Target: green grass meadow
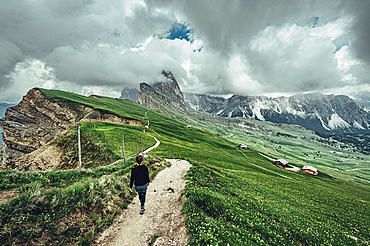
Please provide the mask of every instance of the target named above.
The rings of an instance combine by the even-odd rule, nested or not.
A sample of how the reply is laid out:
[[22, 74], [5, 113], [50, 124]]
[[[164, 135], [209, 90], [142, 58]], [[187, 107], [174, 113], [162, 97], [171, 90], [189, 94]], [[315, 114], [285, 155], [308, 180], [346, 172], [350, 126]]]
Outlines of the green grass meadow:
[[[187, 215], [186, 226], [190, 245], [370, 245], [370, 190], [359, 182], [350, 183], [352, 176], [343, 175], [343, 180], [322, 168], [318, 176], [291, 172], [277, 167], [256, 152], [261, 151], [267, 155], [282, 158], [277, 153], [284, 154], [287, 160], [299, 166], [307, 161], [301, 154], [303, 148], [312, 149], [321, 145], [306, 139], [312, 136], [307, 131], [269, 126], [265, 123], [257, 123], [266, 129], [306, 136], [294, 140], [273, 136], [256, 134], [260, 130], [239, 128], [236, 120], [208, 118], [204, 116], [189, 116], [185, 118], [178, 114], [163, 113], [165, 109], [153, 110], [129, 101], [101, 97], [101, 100], [76, 95], [61, 91], [41, 90], [48, 98], [70, 107], [75, 102], [110, 111], [124, 117], [140, 120], [146, 125], [149, 119], [149, 128], [98, 122], [81, 122], [81, 131], [86, 134], [85, 140], [90, 142], [82, 145], [91, 148], [85, 155], [83, 171], [77, 169], [45, 172], [0, 171], [1, 182], [0, 187], [1, 192], [16, 191], [19, 196], [0, 206], [0, 245], [11, 245], [15, 243], [22, 245], [89, 245], [103, 229], [110, 225], [117, 214], [121, 213], [134, 196], [128, 192], [129, 171], [140, 146], [140, 135], [145, 149], [155, 144], [155, 140], [146, 133], [154, 136], [162, 143], [149, 153], [153, 158], [145, 159], [148, 165], [166, 158], [186, 159], [193, 165], [186, 175], [186, 185], [184, 211]], [[77, 165], [75, 142], [77, 132], [75, 127], [54, 141], [68, 153], [65, 162]], [[123, 164], [121, 133], [124, 133], [127, 162]], [[239, 142], [246, 143], [254, 149], [237, 150]], [[152, 169], [152, 177], [166, 165], [164, 164], [158, 169]], [[270, 146], [281, 145], [275, 150]], [[229, 132], [234, 134], [232, 138], [228, 138]], [[187, 128], [188, 123], [194, 126]]]

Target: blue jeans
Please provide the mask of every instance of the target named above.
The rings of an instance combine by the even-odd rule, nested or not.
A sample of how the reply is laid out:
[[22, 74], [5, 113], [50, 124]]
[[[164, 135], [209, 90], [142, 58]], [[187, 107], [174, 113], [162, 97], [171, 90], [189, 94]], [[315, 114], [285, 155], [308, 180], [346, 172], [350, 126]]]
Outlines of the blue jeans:
[[136, 193], [137, 192], [139, 195], [139, 199], [141, 204], [141, 208], [144, 209], [146, 194], [147, 189], [148, 185], [146, 183], [145, 185], [139, 186], [135, 186]]

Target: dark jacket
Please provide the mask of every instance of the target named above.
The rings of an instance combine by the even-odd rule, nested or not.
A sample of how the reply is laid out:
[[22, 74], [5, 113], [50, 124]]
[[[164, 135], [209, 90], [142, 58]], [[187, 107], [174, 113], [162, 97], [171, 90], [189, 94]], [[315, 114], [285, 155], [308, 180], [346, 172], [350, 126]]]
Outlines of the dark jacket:
[[149, 178], [149, 174], [148, 169], [145, 165], [134, 165], [136, 166], [132, 167], [131, 174], [130, 184], [130, 188], [132, 188], [134, 183], [135, 183], [135, 186], [141, 186], [146, 184], [150, 182]]

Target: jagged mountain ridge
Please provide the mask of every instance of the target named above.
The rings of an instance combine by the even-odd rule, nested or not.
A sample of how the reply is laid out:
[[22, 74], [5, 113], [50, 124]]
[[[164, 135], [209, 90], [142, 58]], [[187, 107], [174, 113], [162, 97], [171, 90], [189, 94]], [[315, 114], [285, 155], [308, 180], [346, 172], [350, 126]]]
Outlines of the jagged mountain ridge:
[[243, 96], [235, 95], [228, 99], [198, 94], [184, 93], [186, 105], [193, 110], [205, 112], [215, 116], [230, 117], [240, 117], [249, 118], [278, 123], [296, 124], [312, 130], [322, 132], [345, 133], [359, 133], [370, 132], [370, 114], [366, 111], [352, 99], [345, 95], [325, 95], [317, 93], [295, 95], [291, 97], [280, 97], [274, 98], [263, 96]]
[[155, 83], [151, 86], [145, 83], [140, 83], [140, 93], [138, 96], [138, 103], [153, 109], [159, 109], [161, 105], [167, 108], [175, 111], [179, 111], [183, 113], [187, 112], [185, 101], [183, 95], [179, 86], [175, 78], [171, 72], [167, 72], [163, 70], [162, 74], [165, 80], [165, 81]]

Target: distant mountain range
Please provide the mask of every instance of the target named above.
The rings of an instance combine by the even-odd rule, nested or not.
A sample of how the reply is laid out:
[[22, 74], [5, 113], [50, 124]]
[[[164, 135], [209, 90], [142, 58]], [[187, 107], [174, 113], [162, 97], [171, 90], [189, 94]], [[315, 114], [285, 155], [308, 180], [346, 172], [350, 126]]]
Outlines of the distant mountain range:
[[248, 118], [276, 123], [296, 124], [315, 131], [327, 133], [370, 133], [370, 108], [366, 106], [360, 106], [356, 101], [345, 95], [326, 95], [318, 93], [302, 94], [286, 97], [246, 96], [235, 95], [230, 98], [216, 97], [203, 94], [198, 94], [182, 92], [175, 78], [171, 72], [161, 71], [167, 81], [155, 83], [151, 86], [145, 83], [140, 84], [141, 91], [137, 97], [138, 90], [123, 89], [121, 98], [126, 98], [152, 108], [159, 108], [159, 105], [182, 111], [191, 111], [215, 116], [228, 117], [232, 118], [237, 117]]
[[274, 98], [262, 96], [241, 96], [235, 95], [228, 99], [201, 94], [183, 93], [186, 104], [188, 108], [194, 111], [201, 111], [215, 116], [230, 117], [240, 117], [249, 118], [277, 123], [283, 123], [300, 125], [308, 129], [321, 132], [344, 133], [361, 133], [370, 132], [370, 115], [366, 107], [361, 107], [357, 102], [345, 95], [325, 95], [317, 93], [295, 95], [291, 97], [280, 97]]

